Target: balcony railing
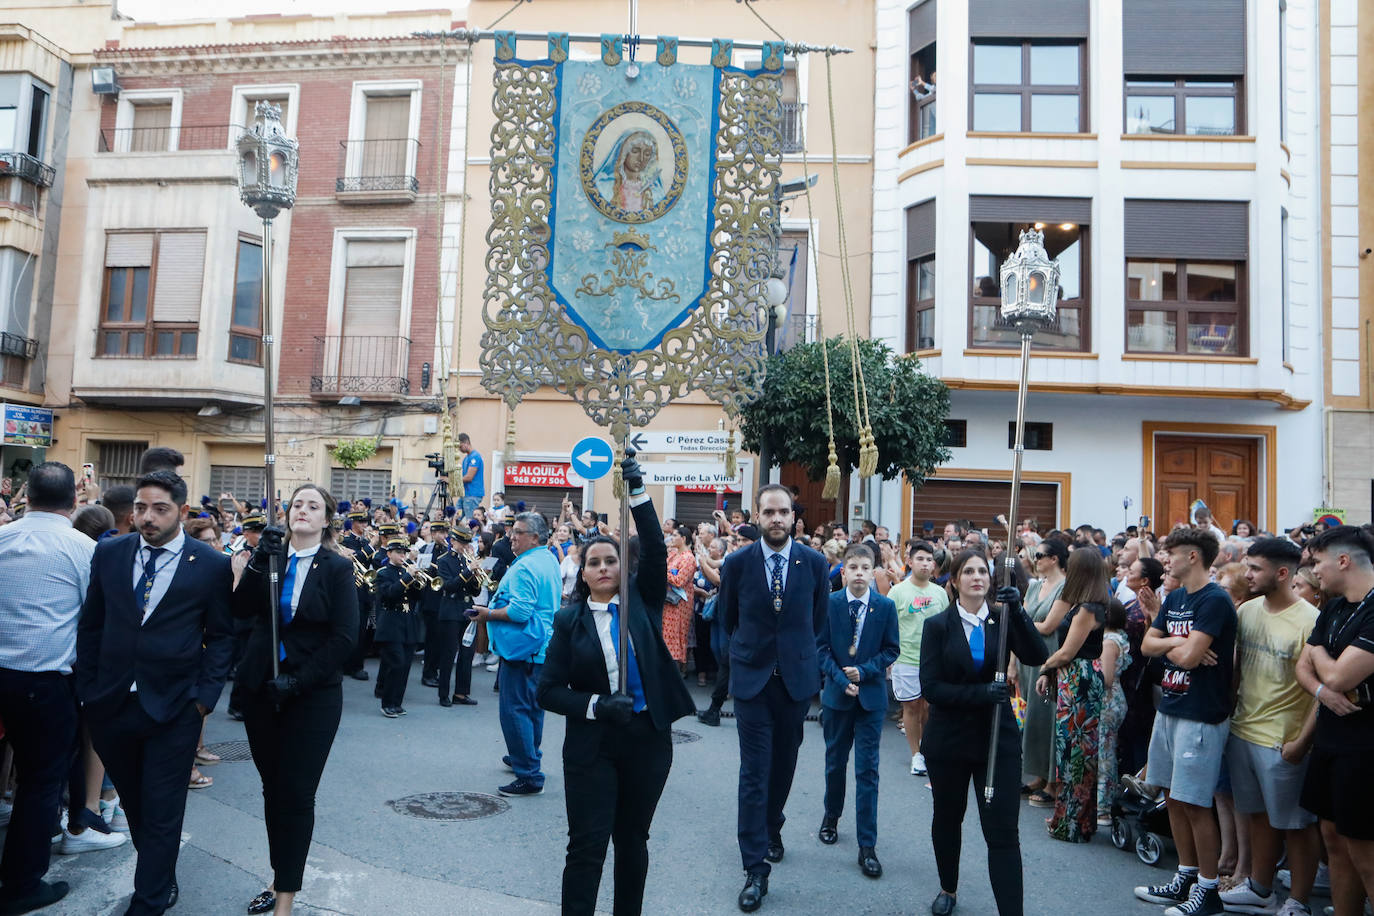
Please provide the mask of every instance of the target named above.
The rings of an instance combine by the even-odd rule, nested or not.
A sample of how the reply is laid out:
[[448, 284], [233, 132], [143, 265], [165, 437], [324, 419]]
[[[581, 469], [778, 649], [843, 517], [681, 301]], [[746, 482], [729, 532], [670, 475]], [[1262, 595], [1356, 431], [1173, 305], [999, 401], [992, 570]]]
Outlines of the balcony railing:
[[114, 152], [118, 153], [141, 152], [196, 151], [228, 150], [231, 138], [235, 140], [244, 128], [239, 125], [183, 125], [179, 126], [118, 128], [101, 130], [99, 141], [99, 152]]
[[22, 359], [31, 360], [36, 358], [38, 351], [38, 341], [24, 336], [7, 332], [0, 332], [0, 355], [17, 357]]
[[315, 337], [314, 372], [311, 379], [311, 394], [321, 395], [373, 397], [391, 395], [409, 395], [410, 382], [407, 376], [410, 340], [399, 336], [341, 336]]
[[804, 129], [805, 103], [799, 102], [782, 102], [782, 153], [798, 153], [804, 149]]
[[357, 140], [342, 141], [336, 189], [337, 193], [362, 192], [405, 192], [413, 194], [418, 193], [419, 183], [415, 172], [419, 156], [420, 142], [413, 138]]
[[0, 152], [0, 177], [17, 177], [21, 180], [40, 187], [47, 188], [51, 186], [55, 178], [55, 169], [34, 157], [23, 152]]

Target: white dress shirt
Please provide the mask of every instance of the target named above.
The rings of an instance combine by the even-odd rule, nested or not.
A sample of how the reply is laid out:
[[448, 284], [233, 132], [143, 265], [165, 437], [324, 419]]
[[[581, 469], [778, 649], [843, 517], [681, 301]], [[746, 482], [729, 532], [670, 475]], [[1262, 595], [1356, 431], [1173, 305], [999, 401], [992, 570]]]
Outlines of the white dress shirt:
[[[147, 603], [142, 609], [142, 623], [146, 623], [166, 593], [175, 574], [178, 563], [185, 548], [186, 537], [184, 529], [179, 529], [177, 535], [162, 547], [164, 552], [159, 555], [155, 567], [154, 578]], [[136, 602], [141, 602], [142, 598], [139, 589], [152, 546], [140, 534], [140, 547], [135, 551], [132, 572], [132, 585]]]
[[[321, 548], [321, 544], [317, 544], [312, 547], [302, 551], [297, 551], [293, 548], [288, 548], [288, 564], [291, 557], [298, 557], [292, 593], [290, 596], [281, 596], [288, 600], [294, 617], [294, 612], [299, 606], [307, 575], [313, 564], [313, 559]], [[285, 576], [285, 567], [281, 574]]]
[[[957, 604], [957, 610], [962, 623], [966, 639], [971, 639], [971, 635], [974, 630], [985, 625], [989, 615], [989, 609], [985, 601], [976, 614], [968, 613], [962, 604]], [[986, 645], [986, 632], [985, 634], [985, 647]]]
[[861, 638], [863, 629], [870, 604], [871, 590], [866, 590], [862, 597], [857, 598], [846, 588], [844, 592], [847, 610], [855, 600], [860, 601], [861, 605], [859, 610], [857, 627], [852, 638], [851, 647], [857, 647], [858, 643]]
[[760, 541], [763, 553], [765, 583], [770, 593], [772, 588], [772, 573], [773, 565], [772, 556], [776, 554], [782, 556], [783, 562], [781, 567], [782, 585], [785, 591], [789, 568], [790, 553], [794, 544], [790, 536], [784, 546], [779, 550], [774, 550], [764, 541]]
[[66, 515], [30, 510], [23, 517], [0, 528], [0, 609], [0, 667], [22, 671], [71, 673], [75, 653], [77, 624], [89, 586], [95, 542], [73, 529]]
[[[609, 608], [609, 603], [615, 603], [619, 607], [619, 595], [604, 603], [594, 601], [589, 598], [587, 604], [592, 614], [607, 670], [608, 682], [613, 692], [618, 684], [619, 670], [616, 645], [611, 632], [612, 617]], [[595, 719], [595, 704], [600, 699], [600, 694], [593, 694], [589, 701], [586, 715], [587, 719]]]

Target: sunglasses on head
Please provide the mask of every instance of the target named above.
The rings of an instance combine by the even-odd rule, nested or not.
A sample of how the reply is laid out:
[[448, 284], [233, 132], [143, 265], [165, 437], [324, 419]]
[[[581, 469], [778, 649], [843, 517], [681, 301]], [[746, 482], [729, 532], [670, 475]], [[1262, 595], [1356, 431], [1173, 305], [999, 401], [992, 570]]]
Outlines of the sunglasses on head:
[[1052, 554], [1038, 552], [1034, 554], [1034, 558], [1038, 560], [1050, 558]]

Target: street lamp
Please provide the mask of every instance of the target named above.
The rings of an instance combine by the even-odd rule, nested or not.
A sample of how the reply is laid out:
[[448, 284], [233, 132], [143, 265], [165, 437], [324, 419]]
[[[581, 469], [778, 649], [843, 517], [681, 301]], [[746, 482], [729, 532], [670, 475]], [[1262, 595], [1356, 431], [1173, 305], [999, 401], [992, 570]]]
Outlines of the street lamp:
[[[275, 480], [273, 352], [275, 341], [271, 306], [272, 272], [272, 220], [284, 209], [290, 209], [295, 202], [298, 164], [298, 142], [284, 134], [280, 119], [281, 107], [261, 99], [255, 105], [255, 123], [238, 140], [240, 197], [263, 221], [262, 353], [264, 392], [265, 485], [268, 524], [275, 524], [277, 507]], [[278, 562], [274, 555], [269, 562], [273, 676], [277, 677], [280, 652], [278, 628]]]
[[[1020, 375], [1017, 397], [1013, 472], [1007, 528], [1008, 534], [1002, 583], [1010, 585], [1017, 552], [1014, 546], [1024, 447], [1024, 429], [1031, 341], [1036, 331], [1049, 329], [1055, 322], [1060, 273], [1058, 264], [1049, 258], [1045, 250], [1043, 232], [1032, 227], [1020, 233], [1018, 250], [1003, 262], [1000, 271], [1002, 298], [999, 323], [1015, 328], [1021, 336]], [[993, 801], [998, 735], [1003, 704], [994, 706], [984, 793], [986, 803]], [[1001, 605], [995, 682], [1006, 684], [1007, 650], [1007, 632], [1006, 605]]]

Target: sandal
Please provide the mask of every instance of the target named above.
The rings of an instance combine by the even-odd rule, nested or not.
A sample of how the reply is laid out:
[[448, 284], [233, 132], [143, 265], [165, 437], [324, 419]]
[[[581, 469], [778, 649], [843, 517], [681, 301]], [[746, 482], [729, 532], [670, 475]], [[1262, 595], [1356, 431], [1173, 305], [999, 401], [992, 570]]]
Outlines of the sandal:
[[1055, 798], [1043, 789], [1039, 789], [1030, 793], [1028, 797], [1028, 804], [1033, 807], [1048, 808], [1055, 806]]
[[221, 762], [222, 758], [218, 755], [210, 751], [206, 747], [202, 746], [197, 749], [195, 756], [196, 761], [200, 764], [207, 765], [213, 765]]
[[250, 901], [247, 907], [247, 913], [252, 914], [262, 914], [271, 912], [275, 907], [275, 895], [273, 890], [269, 888], [261, 892]]
[[196, 772], [191, 778], [188, 784], [188, 788], [193, 790], [198, 789], [207, 788], [213, 785], [213, 778]]

